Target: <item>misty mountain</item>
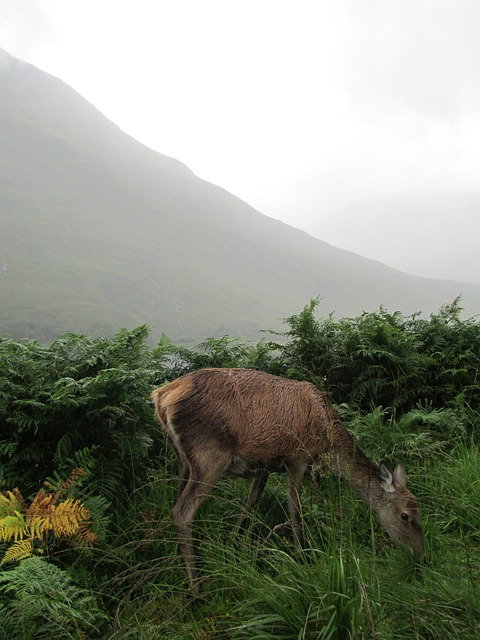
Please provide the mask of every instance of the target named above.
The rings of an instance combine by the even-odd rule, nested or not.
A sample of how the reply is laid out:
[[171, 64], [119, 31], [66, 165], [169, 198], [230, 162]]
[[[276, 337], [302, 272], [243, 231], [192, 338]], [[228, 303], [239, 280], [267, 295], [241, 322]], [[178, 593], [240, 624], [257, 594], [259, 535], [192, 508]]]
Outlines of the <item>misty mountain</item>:
[[154, 152], [128, 136], [65, 83], [2, 52], [0, 58], [0, 333], [49, 340], [65, 330], [98, 335], [148, 322], [157, 337], [162, 331], [177, 341], [229, 334], [258, 338], [258, 329], [281, 328], [281, 318], [299, 312], [310, 299], [320, 294], [325, 315], [334, 310], [337, 318], [384, 306], [391, 310], [432, 312], [461, 293], [468, 315], [480, 311], [480, 287], [410, 276], [332, 246], [257, 211], [225, 190], [199, 179], [181, 162]]
[[478, 237], [480, 229], [480, 192], [439, 191], [401, 194], [396, 196], [370, 198], [343, 208], [322, 221], [320, 229], [323, 238], [336, 245], [374, 259], [406, 272], [433, 278], [444, 278], [480, 284], [480, 252], [478, 246]]

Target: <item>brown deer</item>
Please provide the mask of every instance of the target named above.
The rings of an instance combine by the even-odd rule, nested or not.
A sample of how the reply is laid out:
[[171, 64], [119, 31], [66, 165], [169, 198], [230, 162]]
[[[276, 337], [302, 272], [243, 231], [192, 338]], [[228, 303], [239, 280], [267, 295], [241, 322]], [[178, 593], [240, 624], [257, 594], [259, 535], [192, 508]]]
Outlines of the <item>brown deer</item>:
[[406, 487], [406, 471], [400, 463], [391, 474], [383, 463], [378, 468], [358, 448], [326, 395], [311, 383], [295, 381], [248, 369], [211, 369], [196, 370], [152, 392], [156, 415], [175, 451], [179, 463], [180, 479], [178, 499], [171, 513], [178, 535], [192, 595], [199, 596], [199, 586], [192, 532], [192, 524], [197, 511], [222, 476], [227, 472], [233, 476], [253, 478], [245, 512], [259, 500], [270, 472], [285, 471], [288, 478], [289, 510], [295, 546], [302, 547], [302, 531], [300, 521], [300, 487], [306, 471], [324, 453], [336, 475], [345, 479], [375, 513], [396, 544], [409, 548], [421, 561], [424, 555], [423, 540], [417, 501]]

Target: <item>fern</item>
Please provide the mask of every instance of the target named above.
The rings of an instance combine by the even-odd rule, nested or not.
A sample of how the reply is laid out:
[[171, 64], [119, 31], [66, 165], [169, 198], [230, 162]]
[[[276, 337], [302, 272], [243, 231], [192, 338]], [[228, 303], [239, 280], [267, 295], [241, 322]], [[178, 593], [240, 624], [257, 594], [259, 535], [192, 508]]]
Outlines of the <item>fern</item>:
[[[59, 469], [53, 472], [53, 476], [45, 482], [50, 487], [56, 487], [56, 490], [65, 492], [68, 488], [71, 492], [83, 489], [84, 485], [89, 483], [94, 469], [97, 462], [96, 457], [98, 447], [91, 446], [76, 450], [68, 454], [66, 452], [61, 454], [61, 461], [58, 455], [58, 461]], [[67, 485], [63, 478], [67, 470], [72, 470]]]
[[[91, 472], [96, 465], [107, 469], [109, 459], [114, 460], [119, 470], [115, 487], [108, 495], [115, 495], [121, 487], [136, 485], [146, 479], [146, 466], [140, 456], [150, 456], [153, 437], [157, 430], [147, 400], [155, 376], [152, 357], [145, 343], [149, 330], [144, 326], [131, 331], [121, 330], [113, 337], [93, 340], [85, 336], [65, 334], [48, 347], [32, 342], [0, 341], [0, 368], [5, 374], [0, 377], [0, 487], [19, 485], [24, 493], [34, 492], [43, 478], [58, 474], [63, 475], [73, 466], [82, 466]], [[89, 464], [74, 461], [78, 452], [89, 450], [93, 454]], [[103, 487], [97, 485], [95, 489], [101, 492]], [[97, 476], [103, 472], [99, 467]]]
[[0, 494], [0, 541], [12, 543], [0, 561], [0, 565], [32, 555], [48, 536], [52, 536], [54, 540], [70, 539], [79, 544], [91, 545], [96, 539], [96, 535], [91, 528], [92, 523], [88, 509], [77, 499], [70, 497], [63, 497], [62, 493], [68, 492], [75, 482], [76, 478], [82, 475], [82, 469], [75, 469], [68, 480], [63, 482], [60, 490], [56, 491], [54, 486], [46, 484], [49, 491], [41, 489], [34, 497], [28, 507], [18, 490], [9, 491], [5, 494]]
[[21, 561], [15, 568], [0, 574], [0, 595], [5, 602], [0, 608], [0, 638], [45, 638], [72, 639], [101, 637], [101, 627], [107, 616], [98, 607], [95, 597], [90, 593], [78, 588], [69, 577], [66, 572], [38, 557], [32, 557]]
[[6, 551], [0, 563], [0, 565], [6, 564], [10, 562], [16, 562], [32, 556], [34, 553], [34, 541], [31, 539], [23, 539], [14, 542]]
[[41, 490], [35, 497], [26, 513], [26, 524], [32, 537], [40, 539], [48, 532], [52, 532], [54, 536], [58, 538], [65, 537], [71, 537], [77, 534], [82, 524], [86, 523], [90, 524], [88, 511], [79, 501], [68, 498], [60, 502], [58, 494], [46, 494]]
[[[73, 452], [79, 450], [83, 444], [81, 434], [75, 430], [64, 433], [57, 443], [54, 456], [54, 461], [58, 469], [62, 469], [68, 465]], [[80, 464], [77, 466], [84, 466]]]
[[87, 497], [84, 501], [84, 506], [87, 508], [92, 520], [91, 531], [95, 536], [97, 540], [103, 540], [105, 537], [109, 528], [111, 520], [111, 516], [109, 512], [112, 503], [103, 496], [93, 496], [91, 497]]
[[14, 454], [18, 447], [18, 443], [6, 440], [0, 440], [0, 455], [3, 456], [10, 457]]

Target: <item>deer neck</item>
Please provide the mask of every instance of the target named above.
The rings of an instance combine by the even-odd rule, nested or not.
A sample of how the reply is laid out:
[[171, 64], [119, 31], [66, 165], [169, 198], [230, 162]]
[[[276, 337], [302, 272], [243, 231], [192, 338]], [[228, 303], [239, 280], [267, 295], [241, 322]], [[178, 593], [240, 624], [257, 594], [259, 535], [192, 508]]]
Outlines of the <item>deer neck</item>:
[[332, 468], [335, 474], [345, 480], [367, 505], [375, 511], [377, 506], [382, 498], [384, 491], [378, 478], [378, 469], [366, 456], [351, 437], [345, 429], [345, 433], [340, 442], [336, 442], [332, 448]]

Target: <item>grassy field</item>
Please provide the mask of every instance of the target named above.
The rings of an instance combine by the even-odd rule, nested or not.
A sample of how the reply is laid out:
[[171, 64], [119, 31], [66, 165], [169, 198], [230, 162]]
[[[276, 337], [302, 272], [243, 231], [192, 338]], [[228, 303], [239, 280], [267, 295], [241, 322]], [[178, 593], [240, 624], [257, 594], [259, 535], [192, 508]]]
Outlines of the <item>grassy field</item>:
[[203, 575], [203, 599], [194, 605], [190, 599], [168, 508], [174, 503], [176, 487], [169, 467], [136, 495], [135, 523], [126, 523], [129, 541], [115, 543], [118, 556], [97, 556], [97, 562], [118, 563], [119, 573], [102, 586], [102, 594], [116, 594], [110, 604], [115, 611], [115, 629], [108, 638], [231, 639], [323, 639], [334, 638], [417, 639], [478, 638], [480, 634], [480, 459], [478, 448], [463, 443], [443, 458], [410, 466], [410, 483], [421, 502], [428, 558], [426, 566], [415, 565], [407, 554], [393, 547], [375, 520], [349, 488], [321, 469], [305, 484], [303, 495], [303, 519], [308, 546], [300, 557], [294, 552], [287, 523], [285, 477], [273, 477], [247, 531], [234, 535], [234, 522], [248, 490], [244, 481], [222, 482], [202, 509], [195, 528]]

